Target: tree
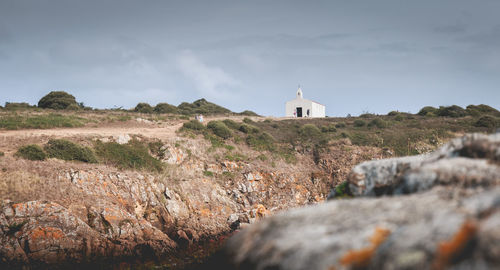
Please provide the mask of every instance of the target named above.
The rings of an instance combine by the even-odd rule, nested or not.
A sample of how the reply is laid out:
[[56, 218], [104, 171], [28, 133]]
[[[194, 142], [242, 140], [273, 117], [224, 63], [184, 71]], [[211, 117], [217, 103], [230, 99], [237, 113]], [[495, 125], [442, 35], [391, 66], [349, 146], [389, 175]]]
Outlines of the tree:
[[[74, 108], [76, 106], [80, 107], [79, 106], [74, 96], [63, 91], [53, 91], [48, 94], [40, 99], [38, 103], [38, 107], [40, 108], [60, 110], [68, 109], [68, 107]], [[70, 105], [75, 105], [73, 106]]]

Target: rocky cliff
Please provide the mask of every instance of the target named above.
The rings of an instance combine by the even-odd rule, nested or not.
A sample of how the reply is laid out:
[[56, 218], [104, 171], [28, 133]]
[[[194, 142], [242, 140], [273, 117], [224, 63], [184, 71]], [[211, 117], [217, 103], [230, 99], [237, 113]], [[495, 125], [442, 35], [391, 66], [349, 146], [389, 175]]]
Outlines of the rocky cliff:
[[[167, 267], [178, 267], [185, 263], [176, 258], [181, 250], [197, 250], [197, 244], [210, 239], [216, 241], [219, 236], [228, 234], [241, 226], [246, 226], [274, 212], [294, 207], [321, 202], [325, 200], [332, 183], [344, 178], [355, 164], [364, 160], [383, 157], [382, 149], [349, 145], [349, 141], [339, 141], [332, 143], [315, 159], [308, 153], [298, 154], [296, 163], [262, 161], [256, 158], [262, 153], [248, 149], [244, 149], [248, 159], [237, 161], [213, 156], [221, 156], [220, 150], [214, 149], [202, 138], [174, 138], [164, 141], [162, 161], [168, 169], [161, 173], [152, 173], [144, 171], [122, 170], [100, 164], [88, 164], [51, 159], [44, 161], [29, 161], [17, 158], [9, 153], [0, 159], [0, 196], [2, 200], [0, 207], [0, 268], [25, 268], [88, 267], [96, 265], [111, 267], [124, 261], [140, 263], [151, 261]], [[125, 144], [131, 137], [126, 134], [107, 138], [97, 137], [94, 133], [83, 136], [72, 135], [71, 139], [84, 144], [90, 140], [115, 141]], [[51, 136], [34, 137], [26, 136], [11, 142], [3, 141], [3, 147], [7, 149], [28, 143], [45, 143]]]
[[452, 141], [435, 152], [420, 156], [371, 161], [357, 165], [347, 177], [347, 192], [355, 197], [351, 199], [335, 199], [336, 195], [332, 194], [333, 200], [323, 204], [305, 207], [277, 214], [243, 230], [231, 238], [221, 252], [205, 265], [206, 269], [216, 267], [220, 269], [441, 269], [499, 269], [500, 262], [500, 134], [487, 135], [472, 134]]

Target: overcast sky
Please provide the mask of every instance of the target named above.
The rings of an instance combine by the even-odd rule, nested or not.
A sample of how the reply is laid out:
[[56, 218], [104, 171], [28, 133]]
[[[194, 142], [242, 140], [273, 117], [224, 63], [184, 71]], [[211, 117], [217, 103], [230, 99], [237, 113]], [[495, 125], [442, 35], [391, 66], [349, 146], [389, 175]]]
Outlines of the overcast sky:
[[386, 113], [392, 110], [416, 112], [423, 106], [485, 104], [500, 108], [500, 0], [410, 0], [268, 1], [212, 1], [52, 0], [0, 0], [0, 103], [25, 101], [34, 104], [45, 94], [53, 90], [65, 90], [89, 106], [100, 108], [133, 107], [139, 102], [157, 103], [166, 102], [176, 105], [182, 102], [205, 98], [235, 111], [252, 110], [260, 114], [283, 116], [285, 102], [294, 98], [298, 83], [302, 86], [304, 97], [326, 104], [327, 116], [357, 115], [363, 112]]

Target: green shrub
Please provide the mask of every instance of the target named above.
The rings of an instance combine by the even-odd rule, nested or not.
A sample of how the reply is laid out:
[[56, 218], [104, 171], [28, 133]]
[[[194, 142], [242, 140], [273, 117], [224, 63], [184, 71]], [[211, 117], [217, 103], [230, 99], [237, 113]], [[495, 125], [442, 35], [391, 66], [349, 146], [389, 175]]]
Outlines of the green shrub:
[[353, 124], [354, 124], [355, 127], [361, 127], [365, 126], [366, 122], [365, 121], [360, 119], [356, 119]]
[[372, 120], [368, 123], [369, 128], [370, 127], [375, 127], [373, 126], [380, 128], [385, 128], [387, 125], [387, 123], [383, 120], [379, 118], [376, 118]]
[[474, 124], [474, 126], [479, 127], [495, 128], [498, 124], [499, 121], [494, 117], [487, 115], [479, 118]]
[[166, 103], [159, 103], [154, 107], [153, 111], [156, 113], [169, 113], [173, 114], [178, 112], [178, 110], [176, 106]]
[[375, 115], [370, 113], [364, 113], [359, 116], [361, 118], [370, 118], [375, 117]]
[[246, 139], [246, 143], [253, 148], [257, 150], [267, 150], [271, 152], [275, 151], [276, 150], [275, 141], [273, 137], [269, 134], [265, 132], [263, 132], [257, 135], [248, 135]]
[[184, 123], [182, 128], [185, 129], [193, 130], [198, 131], [204, 130], [206, 127], [201, 123], [197, 120], [192, 120], [188, 122], [186, 122]]
[[24, 110], [29, 109], [36, 108], [36, 106], [33, 106], [29, 104], [24, 102], [20, 103], [5, 102], [5, 109], [11, 111], [20, 110]]
[[337, 131], [336, 127], [334, 126], [336, 125], [331, 124], [329, 125], [325, 125], [321, 127], [321, 131], [324, 133], [333, 133]]
[[79, 106], [74, 96], [63, 91], [53, 91], [48, 94], [40, 99], [38, 103], [38, 107], [41, 108], [60, 110], [62, 110], [67, 109], [70, 105], [74, 105]]
[[133, 140], [128, 143], [122, 145], [115, 142], [104, 143], [98, 140], [95, 144], [95, 151], [98, 156], [104, 163], [113, 165], [122, 169], [142, 169], [160, 172], [163, 170], [162, 162], [150, 155], [147, 147], [142, 143], [136, 140]]
[[135, 112], [144, 113], [153, 113], [153, 107], [147, 103], [138, 103], [134, 109]]
[[453, 118], [463, 117], [466, 115], [466, 111], [461, 107], [456, 105], [451, 105], [453, 106], [440, 106], [440, 107], [437, 112], [438, 117], [439, 116], [448, 117], [455, 117]]
[[258, 114], [254, 112], [249, 110], [246, 110], [242, 112], [238, 114], [241, 114], [239, 115], [250, 116], [259, 116]]
[[429, 113], [436, 115], [437, 115], [438, 109], [434, 107], [430, 106], [426, 106], [422, 108], [417, 114], [421, 116], [430, 116]]
[[207, 101], [204, 99], [200, 99], [198, 100], [197, 100], [192, 103], [184, 102], [182, 103], [177, 107], [180, 113], [188, 115], [189, 114], [222, 114], [231, 113], [231, 111], [223, 107]]
[[243, 120], [244, 123], [251, 124], [255, 123], [253, 120], [247, 117], [246, 116]]
[[207, 170], [203, 171], [203, 175], [209, 177], [213, 177], [214, 176], [213, 172], [209, 171], [205, 171]]
[[338, 128], [345, 128], [346, 126], [347, 125], [343, 122], [342, 122], [335, 124], [335, 127]]
[[0, 151], [0, 157], [2, 157], [6, 154], [4, 152]]
[[91, 149], [87, 147], [83, 147], [74, 143], [70, 141], [59, 139], [52, 139], [45, 145], [44, 149], [48, 157], [55, 158], [63, 160], [72, 161], [79, 161], [89, 163], [97, 163], [97, 159]]
[[228, 138], [232, 137], [232, 133], [230, 129], [221, 121], [211, 121], [207, 124], [207, 128], [211, 130], [215, 135], [224, 139], [228, 139]]
[[400, 114], [398, 111], [392, 111], [388, 113], [388, 116], [396, 116]]
[[258, 127], [248, 124], [241, 124], [238, 129], [240, 131], [247, 134], [256, 133], [260, 132], [260, 129]]
[[500, 116], [500, 112], [494, 108], [491, 107], [487, 105], [481, 104], [479, 105], [470, 105], [466, 107], [466, 113], [473, 116], [479, 116], [487, 114], [496, 116]]
[[399, 114], [395, 116], [394, 120], [397, 121], [403, 121], [404, 120], [404, 116], [400, 114]]
[[46, 158], [46, 154], [40, 146], [33, 144], [32, 145], [28, 145], [20, 147], [16, 153], [15, 155], [22, 158], [30, 160], [45, 160]]
[[301, 140], [304, 141], [318, 141], [322, 139], [323, 135], [321, 131], [316, 125], [310, 124], [304, 124], [299, 130], [299, 135]]
[[232, 129], [238, 129], [240, 125], [240, 124], [230, 119], [226, 119], [222, 121], [224, 122], [223, 123], [228, 127]]
[[[163, 147], [165, 145], [159, 140], [155, 140], [157, 141], [150, 142], [148, 143], [148, 147], [151, 153], [157, 157], [161, 160], [165, 157], [166, 151]], [[175, 146], [178, 147], [180, 146]]]
[[349, 182], [345, 181], [336, 186], [333, 191], [333, 197], [336, 198], [348, 198], [352, 197], [352, 195], [349, 189]]

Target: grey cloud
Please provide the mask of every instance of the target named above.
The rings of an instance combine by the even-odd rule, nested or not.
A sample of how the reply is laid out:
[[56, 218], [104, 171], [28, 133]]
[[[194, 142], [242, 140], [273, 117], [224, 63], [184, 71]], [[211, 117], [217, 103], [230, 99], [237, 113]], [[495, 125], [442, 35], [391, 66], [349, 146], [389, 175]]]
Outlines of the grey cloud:
[[438, 33], [451, 34], [456, 34], [465, 33], [467, 28], [466, 27], [465, 25], [461, 24], [452, 24], [448, 25], [442, 25], [434, 28], [433, 30]]

